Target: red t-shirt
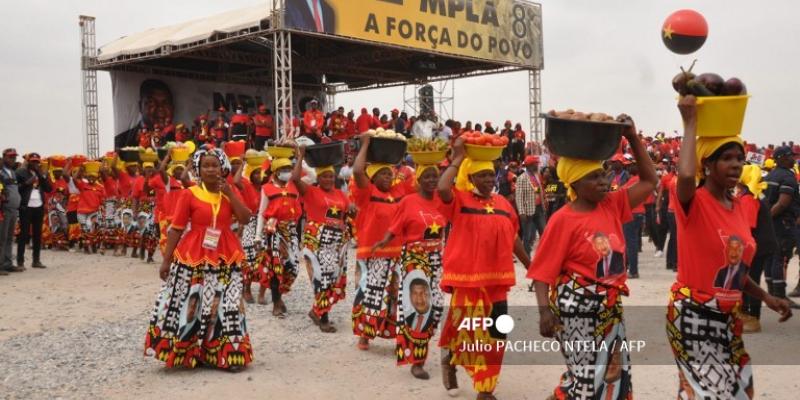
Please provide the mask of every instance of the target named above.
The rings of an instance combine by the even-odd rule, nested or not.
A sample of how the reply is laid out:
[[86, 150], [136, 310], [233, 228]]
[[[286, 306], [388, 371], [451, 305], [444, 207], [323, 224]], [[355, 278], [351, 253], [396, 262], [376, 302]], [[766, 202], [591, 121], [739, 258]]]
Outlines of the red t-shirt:
[[163, 218], [171, 213], [171, 211], [167, 209], [165, 202], [167, 191], [166, 185], [162, 178], [160, 173], [156, 173], [149, 179], [148, 184], [150, 188], [155, 194], [155, 204], [157, 220], [159, 221]]
[[677, 200], [675, 193], [676, 191], [677, 177], [674, 173], [670, 173], [661, 177], [661, 185], [665, 196], [670, 196], [669, 199], [668, 211], [672, 212], [676, 211], [675, 210], [674, 206]]
[[253, 118], [256, 123], [255, 128], [255, 132], [256, 136], [263, 137], [273, 137], [274, 119], [271, 115], [267, 115], [257, 114]]
[[444, 231], [447, 221], [439, 209], [443, 206], [441, 200], [436, 194], [432, 200], [426, 199], [417, 193], [405, 197], [399, 204], [388, 231], [395, 236], [399, 237], [404, 244], [423, 241], [424, 240], [442, 240], [444, 236]]
[[235, 114], [231, 117], [230, 124], [233, 125], [243, 124], [245, 125], [249, 123], [250, 119], [249, 115], [243, 114]]
[[182, 229], [190, 228], [181, 238], [173, 254], [180, 263], [195, 267], [208, 263], [211, 266], [218, 266], [221, 261], [228, 265], [241, 262], [243, 255], [242, 248], [238, 239], [231, 229], [233, 218], [233, 212], [229, 200], [223, 195], [218, 214], [216, 218], [216, 229], [220, 231], [217, 249], [204, 249], [203, 244], [207, 228], [214, 226], [214, 221], [211, 202], [203, 200], [203, 190], [196, 186], [189, 189], [180, 191], [175, 207], [171, 228]]
[[119, 196], [119, 189], [118, 182], [112, 177], [108, 176], [103, 183], [106, 196], [116, 198]]
[[267, 196], [268, 203], [263, 215], [266, 219], [275, 218], [279, 221], [298, 221], [302, 213], [302, 206], [299, 200], [299, 194], [293, 182], [289, 182], [285, 187], [280, 187], [271, 182], [262, 185], [262, 191], [263, 195]]
[[[259, 208], [260, 202], [260, 191], [255, 188], [255, 187], [249, 179], [243, 178], [241, 181], [243, 188], [240, 192], [243, 202], [248, 208], [253, 213], [257, 213]], [[228, 183], [233, 186], [233, 177], [229, 175], [228, 178]]]
[[[351, 192], [354, 202], [358, 208], [358, 212], [355, 223], [357, 234], [357, 259], [366, 259], [370, 258], [372, 246], [384, 238], [387, 228], [395, 213], [398, 205], [407, 192], [404, 185], [393, 186], [388, 193], [382, 192], [371, 182], [367, 188], [360, 188], [356, 185], [352, 186]], [[399, 238], [395, 237], [393, 241], [383, 248], [376, 251], [373, 257], [380, 258], [390, 258], [400, 256], [401, 243]]]
[[695, 294], [706, 300], [716, 297], [721, 306], [734, 304], [741, 300], [741, 290], [748, 275], [747, 271], [756, 252], [756, 244], [751, 233], [751, 223], [746, 208], [739, 199], [734, 199], [732, 209], [726, 209], [704, 188], [698, 188], [686, 214], [680, 205], [675, 211], [678, 234], [678, 270], [677, 281], [682, 285], [688, 286]]
[[133, 189], [133, 180], [131, 176], [125, 171], [120, 170], [117, 174], [118, 186], [119, 193], [121, 197], [126, 198], [131, 196]]
[[452, 229], [445, 248], [441, 286], [445, 291], [450, 292], [452, 287], [472, 287], [497, 286], [510, 287], [515, 284], [513, 250], [519, 227], [518, 217], [512, 205], [502, 196], [493, 194], [490, 199], [483, 199], [471, 192], [454, 190], [454, 200], [449, 204], [443, 204], [440, 211], [452, 224]]
[[372, 121], [373, 119], [371, 115], [367, 114], [360, 114], [355, 123], [356, 125], [357, 133], [359, 134], [363, 133], [367, 131], [371, 128]]
[[588, 279], [610, 286], [625, 288], [626, 275], [625, 264], [625, 241], [621, 225], [632, 220], [627, 189], [608, 193], [595, 209], [589, 212], [576, 212], [570, 204], [563, 207], [553, 215], [548, 222], [527, 274], [528, 278], [554, 285], [562, 274], [576, 274]]
[[[623, 189], [626, 191], [632, 186], [640, 181], [640, 179], [638, 175], [631, 177], [625, 185], [623, 185]], [[641, 203], [630, 211], [634, 214], [644, 214], [645, 210], [644, 203]], [[653, 196], [651, 195], [647, 198], [649, 199]]]
[[99, 182], [91, 184], [83, 180], [75, 180], [76, 184], [75, 185], [80, 192], [77, 208], [77, 212], [81, 214], [90, 214], [98, 211], [106, 196], [104, 186]]
[[306, 187], [306, 191], [302, 198], [303, 204], [307, 219], [316, 223], [321, 224], [343, 225], [349, 204], [347, 197], [341, 190], [333, 188], [329, 193], [317, 186], [309, 186]]

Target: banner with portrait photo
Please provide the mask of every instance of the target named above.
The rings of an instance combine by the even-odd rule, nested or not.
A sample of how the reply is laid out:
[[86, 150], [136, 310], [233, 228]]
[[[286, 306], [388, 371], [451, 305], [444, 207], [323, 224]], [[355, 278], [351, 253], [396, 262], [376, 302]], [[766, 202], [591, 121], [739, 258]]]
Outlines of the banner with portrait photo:
[[284, 27], [288, 29], [327, 34], [401, 46], [447, 54], [471, 57], [530, 68], [543, 68], [542, 30], [541, 7], [537, 4], [522, 0], [291, 0], [285, 0]]
[[[210, 119], [217, 115], [213, 112], [223, 107], [230, 112], [238, 105], [242, 105], [246, 113], [254, 113], [259, 104], [266, 104], [269, 109], [274, 111], [274, 92], [273, 87], [241, 85], [166, 76], [127, 72], [111, 71], [114, 115], [115, 139], [115, 148], [137, 145], [138, 131], [143, 126], [151, 128], [156, 124], [163, 126], [182, 123], [190, 128], [197, 116], [211, 111]], [[325, 97], [313, 91], [294, 89], [294, 112], [297, 116], [311, 99], [317, 99], [322, 103]]]

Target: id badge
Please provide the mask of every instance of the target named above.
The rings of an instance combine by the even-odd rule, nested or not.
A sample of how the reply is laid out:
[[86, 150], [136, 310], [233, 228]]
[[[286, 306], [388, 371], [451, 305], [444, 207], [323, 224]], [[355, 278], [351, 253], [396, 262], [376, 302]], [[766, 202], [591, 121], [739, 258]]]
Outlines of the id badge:
[[218, 246], [219, 240], [221, 236], [221, 231], [210, 227], [208, 227], [205, 232], [202, 247], [209, 250], [216, 250]]

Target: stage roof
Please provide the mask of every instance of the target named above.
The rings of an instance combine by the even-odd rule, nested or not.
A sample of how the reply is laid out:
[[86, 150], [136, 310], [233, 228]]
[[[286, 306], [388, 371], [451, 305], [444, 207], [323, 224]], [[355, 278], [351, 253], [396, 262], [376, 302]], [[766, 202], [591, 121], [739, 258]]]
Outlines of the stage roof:
[[[97, 59], [89, 63], [89, 68], [109, 71], [118, 70], [185, 77], [194, 79], [269, 86], [273, 85], [272, 34], [279, 26], [268, 3], [164, 27], [151, 29], [120, 38], [101, 47]], [[292, 38], [292, 64], [294, 86], [323, 88], [321, 76], [339, 92], [520, 70], [518, 66], [491, 61], [335, 36], [293, 31]]]

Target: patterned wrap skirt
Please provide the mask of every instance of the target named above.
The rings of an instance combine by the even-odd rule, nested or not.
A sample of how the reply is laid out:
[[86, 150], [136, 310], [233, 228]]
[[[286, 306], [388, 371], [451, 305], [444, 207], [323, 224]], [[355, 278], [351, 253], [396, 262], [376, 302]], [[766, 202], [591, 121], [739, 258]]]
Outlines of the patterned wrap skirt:
[[175, 262], [171, 265], [169, 275], [157, 297], [146, 335], [144, 354], [165, 362], [167, 367], [181, 367], [192, 368], [202, 365], [223, 369], [248, 365], [253, 359], [252, 350], [245, 319], [245, 307], [241, 296], [243, 284], [241, 270], [238, 265], [202, 265], [193, 267]]
[[298, 274], [299, 241], [297, 228], [297, 224], [293, 221], [282, 221], [277, 224], [274, 232], [269, 232], [265, 225], [263, 234], [266, 238], [263, 250], [261, 254], [259, 267], [255, 278], [260, 282], [261, 286], [270, 287], [270, 281], [275, 277], [278, 281], [278, 287], [281, 294], [289, 292]]
[[320, 317], [329, 312], [338, 301], [346, 298], [347, 248], [348, 239], [345, 225], [321, 224], [311, 221], [307, 221], [304, 228], [302, 256], [311, 264], [313, 273], [312, 284], [314, 291], [314, 302], [312, 308], [313, 312]]
[[681, 400], [722, 399], [747, 400], [753, 398], [753, 374], [750, 357], [745, 349], [742, 337], [743, 322], [738, 316], [739, 303], [722, 305], [712, 296], [694, 293], [688, 288], [676, 282], [672, 287], [667, 313], [666, 329], [668, 338], [679, 372], [680, 385], [677, 398]]
[[507, 297], [508, 287], [500, 286], [486, 286], [482, 287], [453, 287], [451, 296], [450, 307], [443, 325], [440, 337], [439, 346], [450, 354], [450, 365], [461, 365], [471, 378], [473, 383], [473, 389], [477, 392], [494, 392], [498, 383], [505, 351], [505, 347], [497, 344], [507, 338], [506, 334], [500, 333], [494, 325], [488, 328], [484, 326], [477, 326], [472, 329], [462, 329], [461, 326], [465, 319], [480, 318], [490, 318], [494, 320], [501, 315], [508, 314]]
[[401, 260], [399, 256], [391, 258], [371, 258], [363, 260], [358, 260], [358, 265], [361, 270], [361, 278], [356, 291], [351, 315], [353, 332], [355, 336], [371, 339], [379, 337], [393, 340], [396, 336], [397, 310], [397, 290], [399, 271], [401, 267]]
[[250, 285], [253, 280], [253, 276], [258, 267], [259, 261], [260, 250], [256, 242], [257, 225], [258, 215], [252, 215], [248, 223], [243, 227], [241, 240], [243, 249], [245, 255], [245, 259], [242, 265], [242, 270], [244, 282], [245, 285]]
[[560, 344], [567, 368], [554, 392], [555, 399], [579, 399], [628, 400], [633, 398], [629, 346], [626, 335], [621, 296], [628, 293], [626, 287], [621, 288], [606, 286], [577, 275], [562, 275], [556, 287], [550, 292], [550, 306], [563, 328], [555, 335]]
[[402, 252], [401, 281], [401, 291], [399, 289], [396, 345], [397, 365], [413, 364], [422, 364], [426, 361], [428, 354], [428, 345], [434, 335], [442, 317], [444, 298], [440, 285], [442, 269], [442, 258], [443, 242], [438, 239], [404, 244]]

